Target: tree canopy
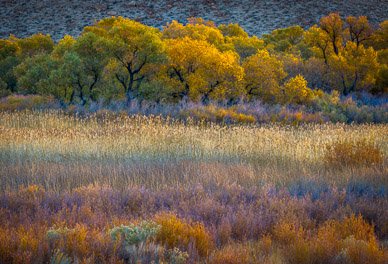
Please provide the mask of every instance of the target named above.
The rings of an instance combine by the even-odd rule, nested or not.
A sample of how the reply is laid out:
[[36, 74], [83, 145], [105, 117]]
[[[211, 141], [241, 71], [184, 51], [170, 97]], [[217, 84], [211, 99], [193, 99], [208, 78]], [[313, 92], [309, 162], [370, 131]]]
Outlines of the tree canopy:
[[308, 104], [312, 98], [336, 91], [345, 96], [360, 92], [370, 92], [376, 94], [386, 94], [388, 90], [388, 20], [382, 23], [375, 30], [364, 16], [343, 18], [338, 14], [332, 13], [320, 20], [319, 24], [304, 30], [299, 26], [278, 29], [261, 37], [250, 36], [238, 24], [218, 25], [200, 18], [189, 18], [186, 24], [173, 21], [160, 30], [129, 19], [118, 17], [105, 18], [84, 29], [79, 37], [66, 36], [55, 45], [49, 35], [36, 34], [24, 39], [19, 39], [14, 36], [0, 40], [0, 98], [12, 93], [52, 95], [65, 104], [80, 104], [84, 106], [93, 102], [125, 99], [127, 104], [134, 99], [160, 100], [176, 102], [186, 97], [193, 101], [208, 102], [212, 100], [233, 102], [240, 99], [249, 100], [259, 100], [271, 104]]

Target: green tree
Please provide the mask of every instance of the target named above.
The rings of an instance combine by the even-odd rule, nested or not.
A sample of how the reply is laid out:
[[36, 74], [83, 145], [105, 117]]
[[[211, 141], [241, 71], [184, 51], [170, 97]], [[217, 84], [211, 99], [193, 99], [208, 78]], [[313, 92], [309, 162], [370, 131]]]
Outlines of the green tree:
[[0, 39], [0, 97], [2, 97], [10, 94], [16, 92], [17, 79], [13, 72], [14, 67], [19, 64], [20, 60], [18, 57], [20, 51], [20, 47], [15, 43], [9, 40]]
[[84, 105], [90, 101], [96, 101], [101, 93], [103, 88], [101, 81], [104, 68], [108, 62], [106, 49], [108, 42], [106, 38], [98, 36], [92, 32], [87, 32], [74, 40], [68, 37], [64, 38], [58, 45], [52, 54], [60, 60], [61, 64], [56, 71], [52, 73], [53, 78], [52, 81], [63, 88], [63, 97], [67, 99], [72, 103], [77, 96], [80, 100], [81, 104]]
[[281, 29], [277, 29], [271, 32], [271, 34], [263, 34], [263, 38], [266, 45], [271, 45], [274, 49], [276, 51], [281, 51], [283, 52], [290, 51], [293, 46], [295, 46], [301, 42], [303, 38], [304, 34], [304, 30], [299, 26], [292, 26], [290, 27]]
[[23, 39], [19, 39], [12, 36], [10, 38], [11, 41], [16, 43], [20, 48], [20, 56], [25, 57], [25, 56], [30, 57], [42, 53], [50, 53], [53, 51], [54, 47], [54, 43], [50, 36], [51, 35], [43, 35], [39, 33]]
[[152, 64], [162, 63], [165, 59], [164, 44], [160, 38], [160, 34], [157, 29], [147, 26], [131, 20], [119, 17], [117, 18], [110, 18], [104, 19], [98, 22], [92, 27], [85, 28], [85, 32], [92, 32], [107, 39], [106, 51], [110, 54], [111, 59], [107, 67], [105, 72], [115, 78], [122, 86], [125, 92], [127, 103], [132, 99], [138, 95], [138, 91], [142, 82], [147, 81], [149, 77], [147, 73]]
[[50, 82], [50, 76], [52, 71], [56, 69], [59, 65], [58, 61], [48, 54], [42, 53], [43, 54], [38, 54], [28, 58], [20, 64], [14, 68], [14, 72], [18, 80], [18, 91], [28, 94], [34, 94], [45, 95], [52, 94], [52, 86]]

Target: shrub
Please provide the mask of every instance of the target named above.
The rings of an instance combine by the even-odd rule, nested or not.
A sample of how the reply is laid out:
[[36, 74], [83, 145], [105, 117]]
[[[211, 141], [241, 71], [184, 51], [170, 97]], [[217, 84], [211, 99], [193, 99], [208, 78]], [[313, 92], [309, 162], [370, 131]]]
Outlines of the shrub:
[[147, 222], [148, 221], [142, 221], [138, 226], [132, 224], [129, 226], [120, 225], [122, 226], [113, 228], [110, 232], [112, 240], [115, 241], [119, 238], [125, 246], [132, 245], [137, 245], [141, 243], [144, 243], [148, 241], [153, 241], [159, 231], [160, 227], [151, 221]]
[[378, 243], [374, 242], [356, 239], [355, 236], [348, 236], [342, 243], [342, 248], [341, 252], [337, 256], [336, 260], [340, 263], [344, 263], [345, 264], [349, 263], [356, 264], [370, 263], [379, 264], [383, 264], [388, 262], [388, 255], [382, 250], [378, 248]]
[[114, 227], [110, 232], [111, 237], [113, 242], [119, 244], [119, 249], [121, 257], [130, 263], [137, 263], [137, 261], [141, 261], [141, 263], [145, 263], [158, 262], [163, 255], [164, 248], [159, 245], [154, 243], [155, 242], [155, 238], [159, 230], [159, 226], [157, 226], [154, 222], [150, 221], [143, 221], [137, 225], [133, 224], [128, 226], [122, 225], [119, 227]]
[[0, 110], [7, 111], [15, 111], [27, 109], [30, 110], [36, 109], [47, 108], [45, 107], [56, 109], [54, 108], [58, 108], [57, 101], [51, 96], [29, 95], [26, 96], [22, 95], [11, 95], [6, 97], [5, 97], [0, 100]]
[[294, 224], [286, 222], [280, 222], [274, 229], [274, 237], [282, 249], [284, 257], [288, 263], [315, 263], [319, 264], [332, 263], [386, 263], [388, 257], [383, 248], [379, 248], [379, 244], [374, 233], [374, 227], [369, 224], [360, 216], [351, 215], [350, 217], [345, 217], [341, 220], [337, 221], [328, 221], [324, 223], [316, 229], [308, 230], [298, 227]]
[[249, 263], [249, 257], [250, 253], [248, 247], [246, 246], [241, 246], [234, 244], [233, 245], [229, 245], [216, 252], [210, 259], [209, 263], [214, 264], [232, 264]]
[[201, 120], [215, 122], [235, 123], [242, 124], [247, 124], [254, 123], [258, 120], [251, 114], [242, 113], [235, 107], [229, 107], [229, 108], [213, 106], [212, 104], [208, 106], [199, 107], [183, 110], [180, 111], [179, 116], [181, 118], [187, 118], [191, 117], [195, 120]]
[[177, 248], [170, 249], [166, 250], [162, 245], [156, 243], [156, 238], [160, 231], [161, 227], [152, 221], [141, 221], [138, 225], [132, 224], [128, 226], [121, 225], [121, 227], [114, 227], [110, 232], [112, 240], [115, 244], [119, 244], [120, 256], [128, 263], [166, 263], [179, 264], [184, 263], [188, 256], [187, 252], [182, 252]]
[[166, 250], [164, 256], [166, 257], [164, 258], [168, 260], [168, 263], [175, 264], [183, 264], [189, 256], [187, 253], [188, 252], [183, 252], [181, 251], [177, 248], [172, 248], [174, 249], [170, 249]]
[[59, 250], [56, 250], [53, 255], [50, 261], [50, 264], [71, 264], [72, 262], [71, 258], [69, 257], [64, 253]]
[[62, 250], [65, 254], [79, 258], [85, 258], [90, 252], [92, 248], [90, 242], [87, 238], [87, 227], [77, 224], [74, 229], [70, 229], [66, 227], [57, 227], [54, 225], [51, 229], [47, 231], [46, 235], [49, 243], [50, 248], [54, 249], [58, 249]]
[[34, 225], [31, 227], [26, 227], [22, 225], [18, 225], [16, 228], [12, 228], [9, 226], [5, 226], [0, 228], [0, 263], [44, 263], [44, 257], [41, 253], [47, 251], [47, 245], [41, 235], [41, 229], [39, 225]]
[[198, 254], [199, 256], [203, 257], [207, 256], [213, 247], [213, 239], [206, 231], [203, 223], [187, 221], [184, 219], [180, 219], [174, 214], [168, 214], [164, 213], [156, 217], [155, 221], [160, 227], [159, 231], [157, 235], [157, 239], [160, 243], [165, 244], [168, 248], [181, 247], [188, 249], [192, 245]]
[[331, 167], [339, 168], [353, 166], [355, 167], [360, 166], [377, 166], [383, 163], [383, 159], [384, 160], [382, 151], [372, 142], [368, 142], [364, 138], [355, 142], [342, 140], [326, 145], [326, 152], [324, 158], [326, 164]]
[[164, 249], [163, 247], [159, 245], [152, 242], [140, 242], [139, 244], [133, 245], [129, 245], [124, 247], [121, 252], [121, 256], [125, 259], [126, 263], [136, 264], [139, 263], [159, 263], [163, 261]]

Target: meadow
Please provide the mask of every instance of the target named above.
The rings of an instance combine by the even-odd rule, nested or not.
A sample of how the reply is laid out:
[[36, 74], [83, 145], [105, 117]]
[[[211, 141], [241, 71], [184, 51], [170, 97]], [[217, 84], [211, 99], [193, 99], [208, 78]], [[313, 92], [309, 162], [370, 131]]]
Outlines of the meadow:
[[0, 112], [0, 263], [146, 263], [268, 263], [388, 263], [388, 227], [388, 126], [384, 124], [369, 124], [315, 123], [295, 125], [280, 123], [227, 124], [196, 120], [189, 118], [181, 120], [159, 116], [130, 115], [126, 113], [100, 112], [93, 114], [70, 114], [55, 110], [35, 111]]

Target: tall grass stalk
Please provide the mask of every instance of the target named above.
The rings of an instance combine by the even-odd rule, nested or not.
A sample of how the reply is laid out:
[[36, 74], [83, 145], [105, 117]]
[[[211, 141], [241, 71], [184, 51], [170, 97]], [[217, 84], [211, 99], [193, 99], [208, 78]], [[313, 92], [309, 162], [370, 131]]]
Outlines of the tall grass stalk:
[[96, 114], [85, 117], [67, 115], [58, 111], [44, 111], [34, 112], [27, 111], [11, 113], [0, 113], [0, 185], [2, 189], [12, 189], [22, 185], [36, 184], [55, 189], [70, 189], [92, 183], [104, 183], [119, 188], [137, 185], [159, 188], [165, 185], [175, 185], [235, 183], [245, 185], [272, 183], [285, 186], [301, 181], [305, 182], [314, 181], [342, 185], [355, 182], [388, 186], [386, 159], [379, 166], [363, 167], [349, 167], [339, 170], [328, 167], [324, 160], [327, 145], [343, 139], [352, 141], [363, 140], [372, 140], [382, 152], [385, 158], [388, 154], [388, 126], [384, 124], [375, 125], [371, 124], [356, 125], [334, 124], [308, 124], [297, 126], [269, 124], [256, 125], [233, 125], [225, 126], [211, 123], [175, 120], [154, 116]]

